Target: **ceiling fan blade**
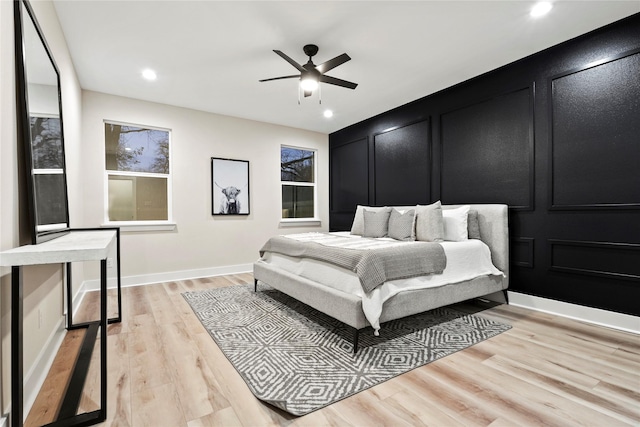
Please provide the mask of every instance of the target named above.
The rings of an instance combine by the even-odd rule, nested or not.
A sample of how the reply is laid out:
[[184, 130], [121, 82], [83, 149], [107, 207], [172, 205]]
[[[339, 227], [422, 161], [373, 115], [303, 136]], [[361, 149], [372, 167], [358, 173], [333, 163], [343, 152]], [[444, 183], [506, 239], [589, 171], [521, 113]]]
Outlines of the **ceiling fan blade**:
[[340, 55], [317, 66], [316, 65], [316, 69], [321, 73], [325, 73], [334, 68], [352, 59], [345, 53]]
[[298, 64], [297, 62], [281, 51], [277, 50], [273, 51], [288, 62], [298, 70], [302, 72], [305, 71], [305, 70], [302, 65]]
[[294, 78], [298, 78], [301, 76], [299, 75], [288, 75], [290, 76], [286, 76], [271, 78], [259, 80], [259, 82], [264, 82], [268, 81], [284, 79]]
[[312, 91], [304, 91], [304, 97], [308, 97], [312, 95]]
[[319, 79], [322, 82], [339, 86], [351, 89], [355, 89], [358, 85], [355, 83], [325, 75], [321, 75]]

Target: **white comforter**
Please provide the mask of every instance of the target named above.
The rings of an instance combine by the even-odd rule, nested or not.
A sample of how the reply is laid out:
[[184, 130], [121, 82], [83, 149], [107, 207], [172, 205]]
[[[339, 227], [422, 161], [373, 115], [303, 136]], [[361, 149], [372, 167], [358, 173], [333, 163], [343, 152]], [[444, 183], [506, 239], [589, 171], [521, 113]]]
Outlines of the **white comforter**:
[[[447, 258], [447, 264], [443, 273], [385, 282], [368, 293], [364, 293], [356, 274], [348, 270], [310, 259], [300, 259], [272, 253], [264, 253], [263, 261], [295, 274], [336, 289], [357, 295], [361, 297], [365, 316], [377, 333], [380, 327], [379, 321], [385, 301], [402, 291], [442, 286], [467, 280], [486, 275], [504, 275], [491, 262], [490, 250], [486, 244], [476, 238], [461, 242], [440, 242]], [[360, 239], [359, 236], [350, 235], [348, 231], [334, 234]]]

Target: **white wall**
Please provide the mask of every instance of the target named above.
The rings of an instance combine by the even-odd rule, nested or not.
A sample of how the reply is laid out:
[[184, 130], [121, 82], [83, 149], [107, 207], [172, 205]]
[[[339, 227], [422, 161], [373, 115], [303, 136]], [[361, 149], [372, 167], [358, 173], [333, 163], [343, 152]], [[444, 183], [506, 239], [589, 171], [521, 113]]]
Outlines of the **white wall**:
[[[17, 159], [19, 146], [17, 140], [15, 94], [15, 58], [13, 28], [13, 2], [0, 1], [0, 198], [0, 251], [20, 245], [19, 227], [27, 220], [26, 212], [20, 212], [18, 194], [18, 176]], [[59, 334], [63, 318], [63, 300], [62, 271], [57, 265], [24, 269], [24, 374], [29, 377], [38, 358], [49, 357], [41, 352], [51, 341], [52, 336]], [[61, 73], [61, 78], [65, 141], [67, 149], [67, 165], [70, 189], [81, 189], [82, 181], [79, 176], [81, 113], [81, 91], [65, 40], [52, 3], [48, 1], [30, 2]], [[10, 270], [4, 267], [0, 272], [0, 307], [2, 342], [1, 362], [2, 368], [2, 413], [6, 412], [10, 404]], [[70, 192], [70, 215], [72, 219], [82, 215], [81, 190]], [[25, 391], [25, 400], [29, 400], [32, 390], [29, 386]], [[82, 270], [81, 265], [77, 270], [80, 281]], [[39, 323], [39, 312], [42, 318]]]
[[[173, 179], [173, 218], [177, 225], [176, 231], [122, 232], [122, 276], [132, 278], [127, 283], [135, 283], [137, 277], [151, 274], [181, 272], [215, 267], [247, 265], [258, 259], [258, 250], [270, 236], [283, 233], [328, 229], [328, 135], [319, 133], [120, 97], [85, 91], [83, 95], [83, 145], [84, 217], [83, 226], [94, 227], [104, 223], [104, 164], [104, 120], [108, 120], [171, 129], [171, 168]], [[321, 227], [280, 229], [281, 203], [280, 174], [280, 148], [282, 144], [318, 149], [318, 199]], [[250, 161], [250, 216], [211, 216], [211, 156]], [[97, 269], [85, 270], [87, 277], [97, 278]]]
[[[125, 232], [122, 241], [122, 274], [134, 280], [139, 277], [170, 272], [181, 272], [218, 267], [248, 265], [258, 257], [258, 250], [268, 237], [281, 233], [328, 229], [328, 135], [91, 92], [82, 92], [52, 2], [43, 0], [31, 3], [61, 73], [62, 100], [71, 227], [96, 227], [104, 223], [104, 119], [172, 129], [173, 218], [178, 225], [174, 232]], [[19, 207], [18, 174], [17, 162], [18, 148], [16, 123], [13, 21], [13, 2], [0, 1], [0, 196], [0, 251], [20, 245], [19, 228], [27, 219]], [[61, 267], [25, 268], [24, 333], [24, 372], [29, 375], [47, 356], [40, 351], [51, 346], [52, 337], [60, 334], [63, 320], [63, 292]], [[279, 149], [281, 144], [318, 149], [318, 196], [320, 227], [280, 229]], [[251, 215], [247, 216], [223, 217], [211, 215], [210, 157], [250, 160]], [[10, 404], [10, 269], [4, 268], [0, 271], [1, 393], [0, 412], [6, 412]], [[74, 266], [74, 294], [86, 273], [90, 279], [98, 277], [95, 263]], [[25, 398], [35, 391], [28, 387], [25, 391]]]

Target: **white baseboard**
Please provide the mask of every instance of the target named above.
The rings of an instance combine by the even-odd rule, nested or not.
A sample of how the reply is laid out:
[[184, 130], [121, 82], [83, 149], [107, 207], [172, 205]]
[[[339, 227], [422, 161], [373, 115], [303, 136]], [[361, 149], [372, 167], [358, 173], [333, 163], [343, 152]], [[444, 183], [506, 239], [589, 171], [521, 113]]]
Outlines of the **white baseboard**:
[[[513, 305], [553, 314], [602, 326], [634, 333], [640, 334], [640, 317], [594, 308], [508, 291], [509, 303]], [[135, 286], [181, 280], [185, 280], [224, 275], [252, 272], [252, 264], [241, 264], [237, 265], [151, 274], [145, 275], [122, 277], [122, 287]], [[99, 290], [99, 279], [85, 281], [74, 298], [74, 307], [78, 307], [85, 292]], [[497, 300], [502, 301], [502, 294]], [[76, 303], [76, 297], [81, 299]]]
[[509, 304], [552, 314], [606, 327], [633, 333], [640, 334], [640, 317], [594, 308], [525, 294], [509, 291]]
[[65, 318], [63, 315], [56, 325], [54, 330], [36, 358], [34, 363], [29, 370], [24, 376], [23, 397], [23, 412], [25, 419], [33, 405], [51, 367], [61, 345], [66, 333], [65, 324]]
[[[121, 277], [121, 283], [122, 287], [136, 286], [166, 282], [201, 278], [251, 272], [254, 264], [241, 264], [237, 265], [188, 270], [133, 276]], [[100, 290], [100, 280], [98, 279], [84, 281], [78, 294], [84, 294], [84, 292]], [[113, 281], [110, 281], [109, 287], [113, 287]], [[78, 305], [74, 301], [74, 306]]]

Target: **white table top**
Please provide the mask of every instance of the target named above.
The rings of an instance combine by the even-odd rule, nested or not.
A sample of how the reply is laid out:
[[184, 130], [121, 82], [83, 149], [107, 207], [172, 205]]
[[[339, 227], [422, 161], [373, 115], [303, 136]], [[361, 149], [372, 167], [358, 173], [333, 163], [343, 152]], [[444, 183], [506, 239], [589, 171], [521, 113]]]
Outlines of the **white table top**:
[[100, 260], [107, 258], [116, 240], [116, 230], [77, 231], [73, 231], [60, 237], [35, 245], [27, 245], [0, 252], [0, 266], [13, 266], [47, 264]]

